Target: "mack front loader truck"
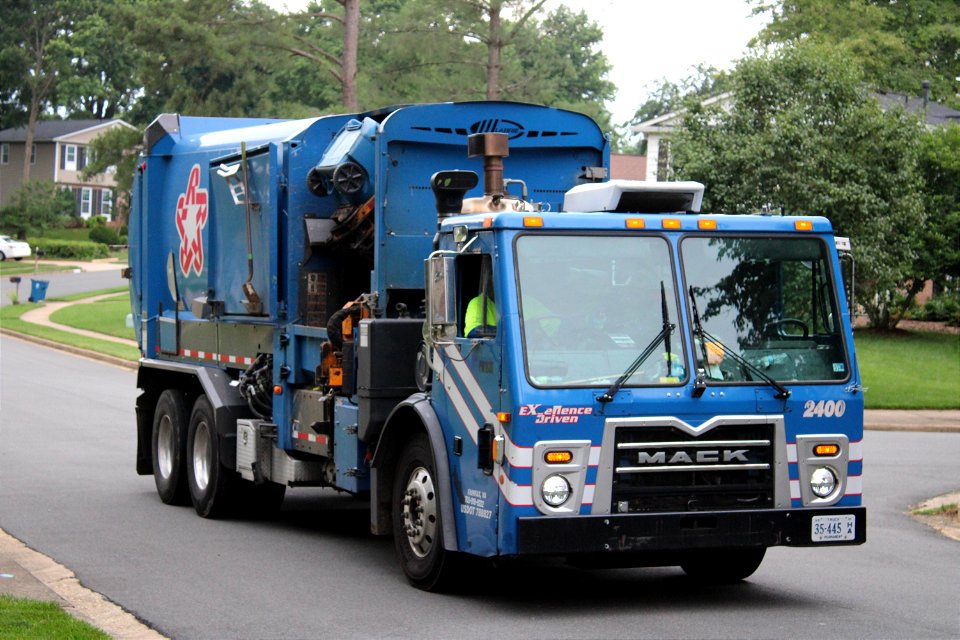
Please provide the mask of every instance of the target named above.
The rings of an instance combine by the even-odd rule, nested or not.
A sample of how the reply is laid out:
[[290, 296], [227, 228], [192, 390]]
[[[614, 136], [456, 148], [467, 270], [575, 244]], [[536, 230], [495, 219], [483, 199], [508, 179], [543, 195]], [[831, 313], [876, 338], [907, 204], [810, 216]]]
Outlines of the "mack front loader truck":
[[854, 545], [865, 542], [866, 514], [861, 498], [863, 401], [838, 246], [827, 218], [815, 216], [724, 215], [701, 211], [702, 184], [610, 180], [608, 140], [589, 117], [568, 111], [517, 103], [478, 102], [408, 106], [302, 120], [205, 118], [162, 114], [147, 128], [133, 188], [128, 274], [139, 346], [136, 471], [153, 477], [162, 502], [192, 505], [202, 518], [268, 512], [279, 508], [287, 488], [327, 487], [368, 500], [371, 532], [393, 537], [401, 567], [412, 585], [431, 591], [454, 582], [462, 559], [557, 556], [583, 566], [678, 566], [697, 579], [736, 582], [755, 572], [768, 547]]

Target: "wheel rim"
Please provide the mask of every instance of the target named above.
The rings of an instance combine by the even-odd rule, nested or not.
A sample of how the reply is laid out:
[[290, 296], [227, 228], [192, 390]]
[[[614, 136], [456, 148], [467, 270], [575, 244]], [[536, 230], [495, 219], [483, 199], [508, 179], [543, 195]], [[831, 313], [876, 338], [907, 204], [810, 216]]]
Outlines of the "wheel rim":
[[416, 556], [422, 558], [427, 556], [431, 551], [436, 540], [437, 512], [437, 504], [433, 478], [430, 472], [425, 467], [418, 467], [410, 474], [406, 487], [402, 504], [402, 514], [403, 526], [410, 548]]
[[171, 476], [173, 468], [174, 449], [175, 445], [174, 440], [174, 429], [169, 415], [163, 415], [158, 426], [157, 447], [157, 454], [158, 468], [161, 475], [165, 479]]
[[209, 483], [210, 471], [210, 462], [212, 450], [212, 445], [209, 427], [205, 421], [202, 421], [197, 424], [194, 438], [193, 457], [193, 474], [196, 486], [200, 491], [204, 491]]

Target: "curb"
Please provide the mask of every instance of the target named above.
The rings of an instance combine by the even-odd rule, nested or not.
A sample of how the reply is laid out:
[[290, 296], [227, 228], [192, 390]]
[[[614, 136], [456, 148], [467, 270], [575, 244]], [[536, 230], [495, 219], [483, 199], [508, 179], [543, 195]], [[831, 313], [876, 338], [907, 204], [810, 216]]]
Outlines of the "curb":
[[0, 529], [0, 561], [16, 570], [19, 575], [11, 575], [12, 588], [0, 591], [16, 597], [35, 598], [38, 594], [43, 599], [55, 602], [71, 615], [95, 626], [114, 638], [125, 639], [163, 640], [165, 636], [146, 625], [133, 614], [99, 594], [83, 586], [72, 571], [48, 557], [28, 547], [22, 542]]
[[113, 356], [68, 345], [25, 334], [7, 329], [0, 328], [0, 335], [4, 335], [50, 348], [66, 352], [75, 355], [102, 362], [116, 366], [133, 370], [137, 369], [139, 365], [138, 363]]

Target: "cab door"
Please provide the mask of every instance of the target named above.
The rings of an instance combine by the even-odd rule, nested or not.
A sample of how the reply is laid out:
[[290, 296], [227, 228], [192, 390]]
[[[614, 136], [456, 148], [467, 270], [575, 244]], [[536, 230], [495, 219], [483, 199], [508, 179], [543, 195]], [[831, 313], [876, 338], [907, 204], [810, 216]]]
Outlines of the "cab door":
[[451, 340], [435, 345], [435, 364], [439, 383], [434, 389], [435, 399], [442, 398], [452, 441], [450, 461], [454, 507], [457, 520], [459, 549], [482, 556], [497, 554], [498, 489], [493, 473], [492, 445], [495, 435], [496, 413], [499, 409], [499, 395], [501, 371], [501, 342], [497, 309], [498, 297], [494, 287], [493, 261], [490, 252], [479, 252], [456, 256], [456, 283], [454, 289], [458, 320], [455, 334]]

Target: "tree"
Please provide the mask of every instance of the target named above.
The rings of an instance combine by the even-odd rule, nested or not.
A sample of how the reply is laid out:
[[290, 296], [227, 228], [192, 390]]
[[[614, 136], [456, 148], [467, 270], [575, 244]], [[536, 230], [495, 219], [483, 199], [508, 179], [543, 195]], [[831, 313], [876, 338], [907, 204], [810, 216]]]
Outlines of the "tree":
[[[144, 0], [126, 5], [118, 12], [119, 27], [127, 31], [131, 44], [139, 50], [138, 75], [144, 89], [133, 109], [132, 120], [140, 125], [151, 121], [158, 113], [173, 112], [204, 116], [255, 116], [276, 115], [271, 97], [275, 94], [274, 72], [287, 61], [281, 57], [266, 55], [258, 45], [264, 35], [250, 25], [249, 12], [240, 14], [240, 0]], [[274, 15], [271, 10], [255, 3], [250, 5], [250, 10], [265, 15]]]
[[82, 172], [82, 176], [86, 180], [103, 173], [112, 172], [115, 176], [117, 197], [114, 202], [116, 219], [125, 220], [129, 211], [132, 186], [137, 160], [142, 147], [142, 131], [120, 126], [110, 129], [93, 140], [91, 144], [92, 151], [90, 160]]
[[63, 189], [51, 181], [35, 180], [23, 184], [13, 195], [7, 205], [0, 210], [0, 225], [15, 232], [20, 240], [26, 239], [28, 234], [43, 231], [58, 224], [75, 210], [76, 206], [75, 198], [69, 190]]
[[919, 170], [924, 182], [923, 193], [924, 204], [927, 215], [926, 222], [918, 232], [919, 246], [917, 256], [909, 273], [909, 284], [904, 305], [908, 308], [927, 280], [931, 280], [942, 289], [952, 285], [955, 289], [960, 281], [960, 123], [925, 133], [921, 138], [919, 152]]
[[957, 97], [958, 53], [960, 49], [960, 2], [938, 0], [913, 0], [896, 2], [886, 0], [752, 0], [757, 5], [755, 12], [771, 11], [771, 20], [758, 36], [755, 45], [795, 44], [804, 41], [840, 48], [849, 60], [863, 68], [865, 80], [874, 87], [914, 95], [919, 94], [923, 80], [930, 80], [933, 99], [960, 107], [960, 101]]
[[[4, 91], [18, 103], [26, 115], [27, 129], [24, 148], [31, 149], [34, 140], [36, 123], [49, 104], [63, 78], [69, 75], [72, 61], [76, 56], [76, 47], [72, 40], [77, 19], [89, 10], [87, 0], [13, 0], [5, 10], [1, 35], [5, 36], [2, 56], [4, 67], [20, 74], [12, 88]], [[25, 152], [22, 183], [29, 182], [31, 169], [30, 154]]]
[[[711, 66], [701, 64], [693, 67], [693, 73], [676, 83], [664, 77], [647, 88], [648, 98], [636, 111], [633, 117], [625, 126], [633, 125], [680, 110], [687, 101], [701, 101], [707, 98], [721, 94], [729, 89], [730, 83], [728, 74]], [[625, 147], [627, 151], [646, 155], [646, 140], [642, 140], [631, 147]]]
[[898, 110], [885, 113], [863, 86], [861, 72], [840, 52], [810, 44], [784, 48], [742, 59], [730, 76], [735, 98], [729, 112], [717, 105], [691, 104], [673, 141], [674, 169], [678, 178], [698, 180], [707, 185], [703, 209], [742, 214], [763, 209], [790, 214], [821, 214], [830, 218], [838, 234], [852, 236], [857, 264], [857, 298], [874, 326], [894, 326], [903, 308], [895, 293], [908, 277], [917, 255], [918, 240], [913, 232], [923, 226], [924, 216], [917, 165], [917, 150], [923, 126], [914, 118]]
[[615, 97], [616, 86], [606, 78], [611, 66], [600, 47], [603, 37], [602, 28], [588, 17], [585, 11], [575, 13], [562, 5], [545, 17], [541, 23], [531, 19], [520, 34], [514, 49], [522, 72], [515, 85], [502, 88], [506, 96], [515, 99], [542, 103], [585, 113], [595, 119], [605, 131], [610, 129], [610, 115], [604, 105]]
[[75, 56], [71, 61], [71, 72], [60, 81], [58, 88], [57, 103], [71, 115], [81, 115], [88, 118], [111, 119], [129, 109], [140, 86], [137, 74], [140, 52], [130, 41], [127, 31], [116, 27], [115, 22], [131, 0], [109, 0], [99, 2], [96, 11], [78, 17], [71, 40]]

